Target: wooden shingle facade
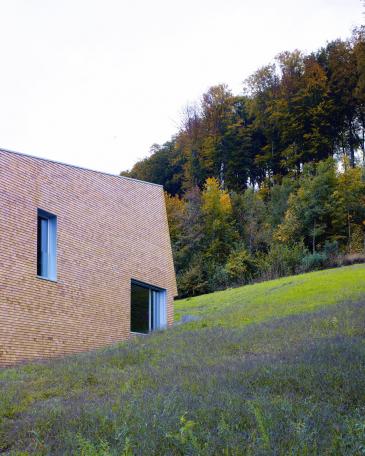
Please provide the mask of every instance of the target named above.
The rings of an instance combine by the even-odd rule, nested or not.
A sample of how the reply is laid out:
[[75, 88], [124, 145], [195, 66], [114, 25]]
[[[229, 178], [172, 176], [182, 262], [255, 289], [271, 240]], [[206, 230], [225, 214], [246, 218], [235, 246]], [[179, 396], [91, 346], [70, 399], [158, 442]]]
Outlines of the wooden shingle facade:
[[[173, 299], [177, 292], [163, 191], [161, 186], [37, 158], [0, 149], [0, 366], [10, 365], [21, 361], [59, 356], [93, 349], [127, 339], [131, 336], [131, 289], [133, 283], [151, 286], [150, 297], [159, 294], [157, 302], [162, 306], [156, 322], [164, 326], [173, 324]], [[154, 318], [151, 312], [150, 325]]]

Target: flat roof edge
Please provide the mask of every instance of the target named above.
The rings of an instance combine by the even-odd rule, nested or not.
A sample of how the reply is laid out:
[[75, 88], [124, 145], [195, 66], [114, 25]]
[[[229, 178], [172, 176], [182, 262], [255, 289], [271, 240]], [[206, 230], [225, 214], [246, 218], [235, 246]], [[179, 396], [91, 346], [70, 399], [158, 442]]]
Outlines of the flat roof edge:
[[3, 152], [17, 155], [34, 159], [48, 162], [73, 168], [81, 170], [88, 171], [117, 178], [130, 180], [133, 181], [149, 185], [157, 186], [163, 188], [163, 185], [137, 179], [125, 176], [119, 175], [84, 167], [63, 162], [46, 158], [40, 157], [30, 154], [11, 150], [0, 147], [0, 152]]

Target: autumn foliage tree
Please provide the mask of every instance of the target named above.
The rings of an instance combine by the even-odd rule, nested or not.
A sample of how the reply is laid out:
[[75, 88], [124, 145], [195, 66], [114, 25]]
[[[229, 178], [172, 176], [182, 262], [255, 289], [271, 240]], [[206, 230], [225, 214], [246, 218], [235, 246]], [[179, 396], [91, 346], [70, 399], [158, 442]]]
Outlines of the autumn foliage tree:
[[305, 53], [298, 50], [280, 53], [273, 61], [254, 72], [244, 83], [241, 94], [235, 95], [224, 83], [209, 88], [197, 103], [186, 108], [179, 131], [164, 144], [152, 146], [149, 156], [122, 175], [162, 184], [166, 191], [166, 204], [180, 293], [184, 296], [198, 294], [260, 278], [268, 278], [340, 263], [349, 254], [364, 255], [365, 201], [364, 163], [365, 157], [365, 26], [354, 30], [350, 40], [333, 40], [315, 52]]

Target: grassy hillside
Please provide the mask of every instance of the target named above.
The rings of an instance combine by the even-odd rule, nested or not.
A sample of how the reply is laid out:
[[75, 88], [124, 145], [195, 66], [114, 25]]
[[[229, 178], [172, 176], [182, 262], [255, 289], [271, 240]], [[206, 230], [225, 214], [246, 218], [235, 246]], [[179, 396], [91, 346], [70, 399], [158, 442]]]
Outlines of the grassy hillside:
[[239, 327], [246, 324], [259, 323], [266, 320], [315, 310], [321, 307], [349, 300], [358, 300], [365, 297], [365, 272], [364, 265], [361, 265], [298, 275], [233, 289], [213, 293], [193, 298], [189, 298], [175, 302], [175, 317], [178, 321], [182, 316], [187, 314], [203, 317], [205, 321], [209, 320], [209, 325], [223, 325], [227, 327]]
[[286, 454], [299, 455], [365, 455], [365, 267], [361, 265], [291, 277], [180, 301], [176, 305], [178, 318], [185, 314], [198, 316], [200, 320], [175, 327], [168, 331], [141, 338], [103, 350], [42, 364], [33, 363], [17, 368], [0, 370], [0, 451], [6, 454], [159, 455], [242, 455]]

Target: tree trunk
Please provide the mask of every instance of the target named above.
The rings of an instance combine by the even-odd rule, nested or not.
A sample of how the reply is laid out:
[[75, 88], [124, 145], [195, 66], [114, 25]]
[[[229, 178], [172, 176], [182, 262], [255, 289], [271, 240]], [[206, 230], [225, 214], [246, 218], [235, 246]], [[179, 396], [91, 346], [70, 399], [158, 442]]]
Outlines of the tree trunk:
[[348, 248], [350, 254], [351, 252], [351, 232], [350, 215], [348, 210], [347, 214], [348, 224]]
[[[365, 116], [363, 112], [361, 111], [360, 110], [360, 115], [361, 133], [361, 142], [360, 147], [362, 151], [363, 166], [365, 163]], [[365, 6], [365, 3], [364, 4]]]
[[353, 126], [352, 122], [350, 122], [349, 135], [349, 140], [350, 158], [350, 165], [353, 169], [355, 166], [355, 143], [354, 139]]

